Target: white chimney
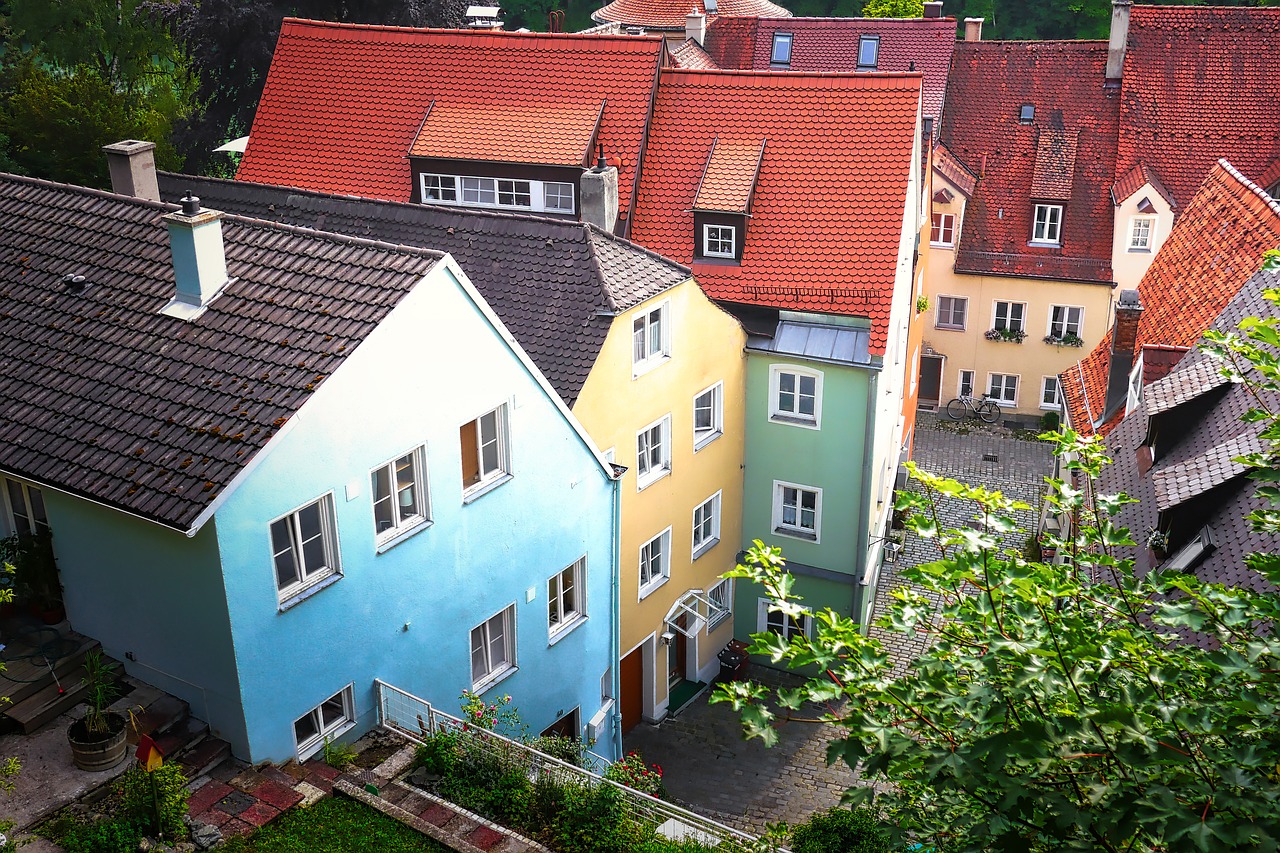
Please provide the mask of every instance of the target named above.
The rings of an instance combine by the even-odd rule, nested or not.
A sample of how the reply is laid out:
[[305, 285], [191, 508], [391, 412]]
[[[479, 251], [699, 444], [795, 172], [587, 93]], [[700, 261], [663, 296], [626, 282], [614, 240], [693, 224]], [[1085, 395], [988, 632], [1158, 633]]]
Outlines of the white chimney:
[[964, 42], [974, 42], [981, 41], [982, 30], [985, 18], [978, 18], [966, 17], [964, 20], [965, 33], [964, 31]]
[[580, 186], [580, 217], [582, 221], [592, 224], [607, 232], [613, 232], [617, 222], [619, 207], [618, 182], [618, 171], [616, 167], [606, 165], [602, 151], [598, 158], [595, 168], [584, 171]]
[[114, 193], [160, 202], [154, 155], [155, 143], [136, 140], [125, 140], [102, 147], [107, 157], [112, 189]]
[[176, 287], [175, 298], [160, 311], [166, 315], [186, 320], [195, 320], [227, 283], [228, 279], [221, 225], [222, 212], [202, 209], [198, 198], [189, 194], [181, 200], [181, 210], [162, 216], [169, 232]]
[[690, 39], [701, 45], [704, 43], [707, 26], [707, 17], [695, 8], [686, 16], [686, 25], [685, 29], [686, 39]]
[[926, 0], [923, 5], [923, 18], [943, 18], [942, 14], [943, 4], [942, 0]]
[[1111, 81], [1121, 80], [1123, 73], [1123, 68], [1127, 47], [1127, 40], [1132, 4], [1132, 0], [1113, 0], [1107, 64], [1105, 74], [1106, 80]]

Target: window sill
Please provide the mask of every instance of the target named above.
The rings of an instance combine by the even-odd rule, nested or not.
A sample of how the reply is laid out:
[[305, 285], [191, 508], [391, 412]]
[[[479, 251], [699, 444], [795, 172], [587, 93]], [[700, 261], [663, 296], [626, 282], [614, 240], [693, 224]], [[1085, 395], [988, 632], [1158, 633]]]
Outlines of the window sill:
[[588, 617], [580, 613], [573, 616], [573, 617], [559, 626], [549, 633], [548, 646], [554, 646], [564, 638], [573, 632], [579, 627], [588, 621]]
[[692, 551], [691, 560], [696, 560], [705, 554], [721, 542], [718, 536], [705, 542], [700, 546]]
[[966, 331], [964, 326], [949, 325], [935, 324], [934, 328], [938, 330], [963, 332]]
[[332, 571], [331, 573], [289, 594], [289, 596], [279, 601], [278, 612], [282, 613], [294, 607], [310, 597], [338, 582], [343, 576], [340, 571]]
[[1027, 245], [1030, 247], [1043, 248], [1061, 248], [1061, 241], [1051, 241], [1043, 240], [1039, 241], [1035, 240], [1030, 240]]
[[655, 483], [671, 475], [671, 467], [666, 467], [656, 474], [651, 473], [642, 480], [639, 474], [637, 474], [637, 492], [643, 491]]
[[818, 543], [818, 535], [814, 532], [793, 529], [782, 527], [774, 527], [775, 534], [806, 541]]
[[397, 533], [381, 541], [376, 544], [375, 553], [380, 554], [384, 553], [400, 543], [421, 532], [432, 527], [433, 523], [430, 519], [423, 519], [410, 527]]
[[512, 475], [504, 472], [501, 476], [491, 481], [473, 486], [463, 492], [462, 503], [465, 505], [470, 503], [485, 495], [503, 485], [512, 479]]
[[704, 447], [718, 439], [723, 435], [723, 430], [717, 430], [699, 438], [695, 438], [694, 445], [694, 451], [695, 453]]
[[660, 580], [651, 582], [647, 587], [642, 587], [639, 591], [638, 600], [643, 600], [666, 584], [669, 580], [669, 576], [663, 576]]
[[770, 414], [770, 421], [776, 423], [815, 430], [820, 430], [820, 426], [817, 420], [785, 415], [785, 414]]
[[327, 733], [311, 741], [305, 746], [299, 745], [296, 750], [298, 762], [304, 762], [321, 752], [324, 746], [325, 740], [334, 741], [353, 728], [356, 724], [354, 720], [348, 720], [332, 731]]
[[642, 376], [654, 370], [671, 360], [669, 353], [661, 356], [651, 357], [640, 362], [633, 362], [633, 380], [637, 379]]
[[1150, 254], [1152, 249], [1148, 248], [1141, 248], [1129, 247], [1126, 252], [1131, 253]]
[[508, 663], [504, 668], [491, 673], [483, 678], [479, 681], [473, 683], [471, 688], [473, 693], [480, 694], [484, 692], [518, 672], [518, 666], [513, 666]]
[[929, 245], [932, 248], [936, 248], [949, 250], [953, 250], [956, 244], [952, 243], [944, 243], [930, 242]]

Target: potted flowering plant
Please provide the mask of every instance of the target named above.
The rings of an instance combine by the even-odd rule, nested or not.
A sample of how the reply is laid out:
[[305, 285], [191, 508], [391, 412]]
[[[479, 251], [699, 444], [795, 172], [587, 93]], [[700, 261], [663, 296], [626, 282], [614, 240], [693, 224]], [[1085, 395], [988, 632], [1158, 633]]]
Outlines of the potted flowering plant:
[[1060, 346], [1082, 347], [1084, 340], [1079, 336], [1068, 332], [1058, 336], [1052, 335], [1048, 335], [1043, 338], [1045, 343]]
[[1026, 332], [1020, 329], [1015, 329], [1003, 327], [999, 327], [988, 330], [984, 333], [985, 339], [993, 341], [1001, 341], [1018, 343], [1022, 343], [1026, 336]]

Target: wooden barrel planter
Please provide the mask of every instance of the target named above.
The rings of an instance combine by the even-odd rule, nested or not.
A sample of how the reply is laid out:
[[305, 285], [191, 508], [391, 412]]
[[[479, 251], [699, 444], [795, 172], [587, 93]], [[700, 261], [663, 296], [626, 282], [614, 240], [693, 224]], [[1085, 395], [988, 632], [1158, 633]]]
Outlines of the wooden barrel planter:
[[110, 713], [107, 717], [110, 729], [106, 736], [86, 731], [83, 720], [75, 721], [68, 730], [68, 737], [75, 766], [85, 771], [98, 771], [110, 769], [120, 763], [124, 759], [127, 752], [127, 731], [124, 717]]

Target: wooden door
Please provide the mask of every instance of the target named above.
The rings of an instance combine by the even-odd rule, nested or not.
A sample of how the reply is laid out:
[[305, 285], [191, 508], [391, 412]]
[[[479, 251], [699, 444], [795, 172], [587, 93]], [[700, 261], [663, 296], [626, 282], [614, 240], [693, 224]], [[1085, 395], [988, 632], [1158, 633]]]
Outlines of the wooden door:
[[630, 730], [641, 721], [643, 710], [643, 647], [638, 647], [622, 660], [619, 667], [620, 683], [620, 700], [623, 734]]
[[936, 356], [920, 355], [920, 368], [918, 404], [936, 407], [940, 402], [940, 390], [943, 359]]

